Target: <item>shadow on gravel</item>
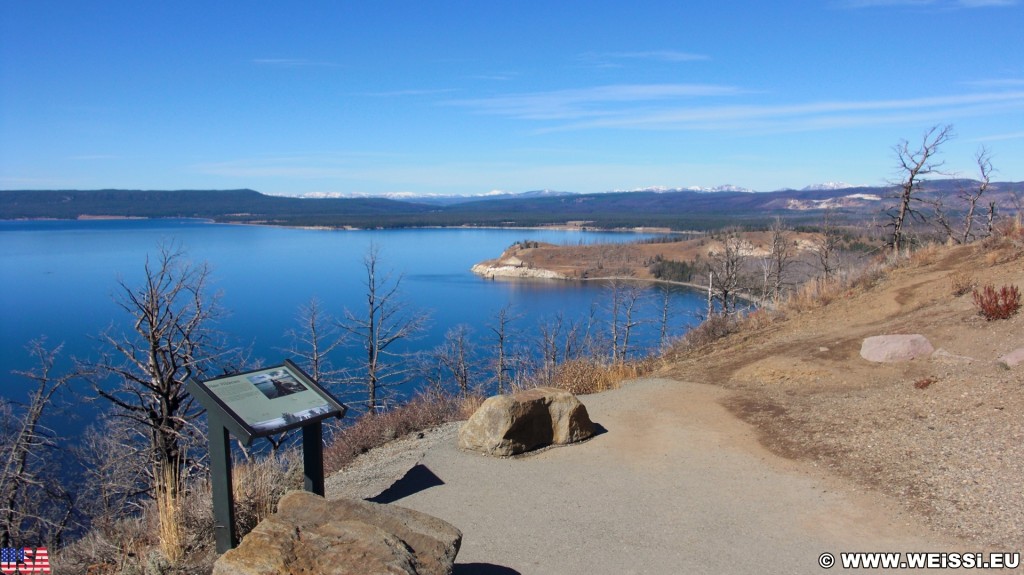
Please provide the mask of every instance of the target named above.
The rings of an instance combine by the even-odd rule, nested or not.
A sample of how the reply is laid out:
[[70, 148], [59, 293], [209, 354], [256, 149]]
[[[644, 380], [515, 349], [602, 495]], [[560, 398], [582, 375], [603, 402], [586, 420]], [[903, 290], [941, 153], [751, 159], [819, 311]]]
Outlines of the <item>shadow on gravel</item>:
[[394, 483], [386, 490], [368, 501], [385, 504], [394, 502], [424, 490], [437, 486], [444, 485], [443, 481], [428, 468], [420, 463], [413, 467], [400, 479]]
[[453, 575], [522, 575], [519, 571], [507, 567], [484, 563], [471, 563], [467, 564], [454, 564]]

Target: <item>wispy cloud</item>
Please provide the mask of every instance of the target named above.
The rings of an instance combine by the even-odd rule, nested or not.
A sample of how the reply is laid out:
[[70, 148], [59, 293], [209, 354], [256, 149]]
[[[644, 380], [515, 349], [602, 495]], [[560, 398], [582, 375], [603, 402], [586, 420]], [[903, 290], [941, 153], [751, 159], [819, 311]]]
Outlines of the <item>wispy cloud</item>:
[[1024, 87], [1024, 79], [1016, 79], [1004, 78], [1002, 79], [976, 80], [976, 81], [965, 82], [964, 84], [970, 86], [984, 88], [1017, 88]]
[[372, 92], [362, 93], [366, 96], [391, 98], [437, 95], [455, 92], [455, 89], [404, 89], [402, 90], [397, 90], [377, 92]]
[[253, 178], [258, 177], [273, 177], [305, 179], [342, 178], [354, 177], [363, 166], [396, 160], [394, 156], [386, 154], [322, 152], [318, 153], [306, 153], [271, 155], [223, 161], [194, 164], [189, 169], [199, 173], [227, 177]]
[[642, 60], [669, 63], [678, 63], [711, 60], [708, 55], [672, 50], [651, 50], [649, 51], [615, 52], [588, 52], [579, 56], [579, 60], [595, 65], [605, 67], [615, 67], [622, 66], [627, 61], [638, 61]]
[[607, 115], [612, 113], [611, 105], [650, 103], [672, 99], [737, 95], [743, 91], [730, 86], [698, 84], [631, 84], [602, 86], [587, 88], [517, 94], [492, 97], [449, 101], [445, 104], [464, 107], [480, 113], [499, 115], [523, 119], [542, 120], [565, 120]]
[[252, 63], [262, 66], [289, 68], [312, 67], [339, 67], [337, 63], [325, 61], [319, 61], [304, 59], [282, 58], [258, 58], [252, 60]]
[[191, 166], [193, 170], [203, 174], [227, 177], [253, 178], [258, 177], [282, 177], [304, 179], [310, 179], [343, 176], [351, 164], [344, 158], [315, 155], [299, 155], [297, 156], [283, 156], [248, 158], [217, 162], [202, 163]]
[[69, 160], [76, 161], [101, 161], [122, 159], [122, 156], [111, 154], [83, 154], [68, 157]]
[[1020, 0], [958, 0], [957, 4], [963, 7], [970, 8], [995, 7], [1003, 7], [1014, 6], [1018, 4]]
[[843, 8], [860, 9], [865, 8], [894, 6], [927, 6], [935, 4], [937, 0], [842, 0], [836, 4]]
[[866, 8], [902, 6], [907, 7], [929, 7], [943, 9], [948, 9], [967, 8], [965, 9], [996, 7], [1006, 7], [1018, 5], [1020, 0], [841, 0], [838, 5], [843, 8], [860, 9]]
[[733, 87], [694, 85], [630, 85], [526, 94], [453, 102], [477, 112], [542, 123], [535, 128], [540, 132], [595, 129], [676, 130], [765, 132], [804, 131], [893, 123], [932, 121], [952, 121], [958, 118], [1024, 110], [1024, 91], [1005, 91], [919, 98], [854, 101], [829, 101], [783, 104], [758, 104], [696, 105], [691, 100], [701, 96], [735, 96], [749, 93]]
[[504, 82], [513, 80], [519, 77], [519, 73], [509, 72], [501, 73], [482, 74], [470, 76], [471, 79]]
[[70, 178], [8, 176], [0, 175], [0, 188], [12, 189], [23, 188], [37, 189], [44, 188], [52, 188], [56, 189], [63, 188], [85, 187], [82, 181]]
[[1002, 134], [997, 134], [975, 138], [973, 141], [982, 142], [1024, 139], [1024, 130], [1019, 132], [1014, 132]]

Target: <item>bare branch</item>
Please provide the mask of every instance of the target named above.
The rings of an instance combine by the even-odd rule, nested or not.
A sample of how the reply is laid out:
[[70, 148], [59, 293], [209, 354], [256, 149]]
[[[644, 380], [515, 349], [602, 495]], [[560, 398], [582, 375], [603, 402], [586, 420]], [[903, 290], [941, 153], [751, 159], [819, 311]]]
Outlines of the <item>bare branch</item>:
[[0, 497], [0, 547], [11, 547], [20, 540], [51, 541], [59, 540], [72, 510], [73, 496], [52, 479], [55, 474], [53, 453], [59, 446], [54, 432], [43, 425], [42, 420], [46, 409], [52, 405], [55, 395], [79, 374], [74, 372], [54, 375], [53, 371], [62, 346], [47, 349], [44, 339], [28, 343], [29, 354], [36, 359], [36, 367], [30, 370], [14, 372], [35, 384], [23, 409], [16, 411], [13, 405], [0, 397]]
[[365, 355], [359, 366], [360, 375], [367, 394], [367, 404], [372, 414], [378, 406], [379, 394], [383, 388], [401, 383], [408, 371], [400, 367], [401, 362], [391, 360], [405, 355], [392, 349], [398, 342], [414, 338], [424, 330], [429, 317], [426, 313], [410, 310], [407, 304], [398, 299], [402, 276], [393, 276], [391, 272], [381, 273], [379, 269], [380, 259], [380, 248], [372, 243], [363, 259], [365, 278], [366, 299], [365, 316], [346, 309], [344, 320], [338, 323], [339, 328], [351, 336], [350, 342], [361, 347]]
[[904, 226], [908, 217], [924, 220], [924, 216], [914, 208], [912, 202], [918, 200], [917, 195], [922, 177], [939, 172], [944, 162], [937, 161], [935, 157], [942, 145], [954, 137], [952, 124], [941, 127], [935, 126], [923, 134], [921, 146], [912, 150], [909, 143], [905, 139], [894, 147], [899, 169], [903, 177], [899, 185], [900, 192], [894, 212], [890, 213], [892, 232], [890, 244], [895, 253], [899, 253], [904, 237]]

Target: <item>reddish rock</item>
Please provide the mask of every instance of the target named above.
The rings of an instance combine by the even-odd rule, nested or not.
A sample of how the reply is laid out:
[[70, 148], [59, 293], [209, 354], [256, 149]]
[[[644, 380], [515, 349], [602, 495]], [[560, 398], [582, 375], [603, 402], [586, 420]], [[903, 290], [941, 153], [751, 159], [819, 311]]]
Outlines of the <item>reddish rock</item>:
[[921, 358], [928, 358], [934, 351], [933, 345], [922, 335], [918, 334], [897, 334], [868, 337], [863, 341], [860, 354], [862, 358], [874, 362], [903, 362]]
[[1009, 368], [1013, 368], [1024, 362], [1024, 348], [1019, 348], [999, 358], [998, 361]]

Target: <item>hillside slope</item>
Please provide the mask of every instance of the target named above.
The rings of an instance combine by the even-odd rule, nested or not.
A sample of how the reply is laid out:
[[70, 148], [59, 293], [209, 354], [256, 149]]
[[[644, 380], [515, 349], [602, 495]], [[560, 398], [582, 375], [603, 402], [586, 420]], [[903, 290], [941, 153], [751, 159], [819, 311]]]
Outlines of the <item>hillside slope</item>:
[[[1024, 346], [1024, 315], [990, 322], [979, 315], [970, 294], [954, 296], [950, 276], [961, 272], [979, 284], [1024, 286], [1024, 261], [1018, 229], [1018, 241], [927, 250], [902, 267], [888, 271], [867, 286], [848, 289], [826, 305], [807, 306], [803, 311], [789, 310], [783, 318], [671, 358], [660, 376], [709, 383], [740, 391], [727, 407], [760, 430], [763, 443], [778, 454], [823, 466], [866, 487], [893, 496], [941, 530], [991, 547], [1018, 550], [1024, 545], [1024, 366], [1009, 368], [997, 359]], [[948, 356], [895, 364], [870, 363], [860, 357], [861, 342], [871, 335], [921, 333]]]

